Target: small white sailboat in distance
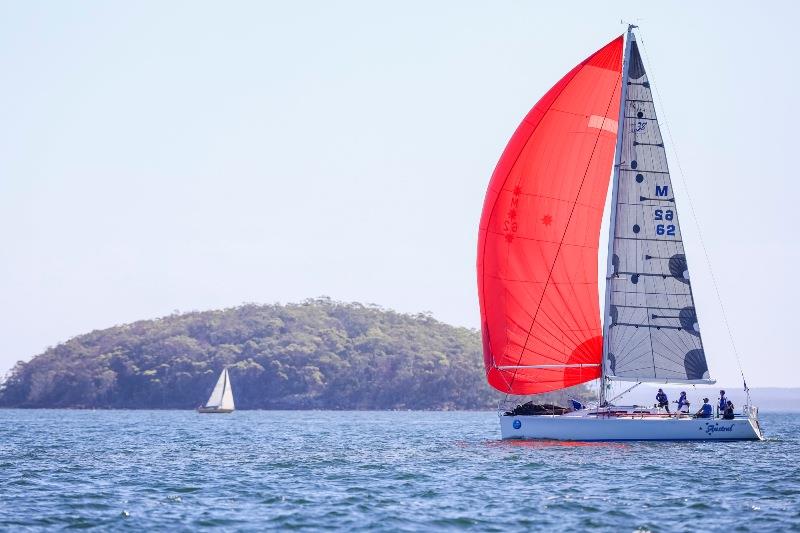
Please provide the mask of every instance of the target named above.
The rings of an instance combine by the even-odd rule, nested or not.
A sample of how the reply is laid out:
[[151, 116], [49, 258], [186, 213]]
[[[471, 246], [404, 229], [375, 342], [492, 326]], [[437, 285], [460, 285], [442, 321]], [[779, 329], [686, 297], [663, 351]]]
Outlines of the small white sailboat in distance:
[[221, 373], [217, 382], [206, 404], [197, 409], [198, 413], [232, 413], [235, 409], [234, 401], [232, 393], [232, 388], [227, 367]]

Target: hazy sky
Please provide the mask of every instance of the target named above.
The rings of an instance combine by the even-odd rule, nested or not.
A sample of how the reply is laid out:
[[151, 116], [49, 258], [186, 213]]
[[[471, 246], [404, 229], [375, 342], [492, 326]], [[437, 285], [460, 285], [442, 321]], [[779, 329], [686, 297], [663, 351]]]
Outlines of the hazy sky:
[[[475, 269], [477, 226], [488, 179], [507, 140], [530, 107], [568, 70], [624, 30], [619, 19], [639, 20], [650, 72], [660, 95], [751, 386], [800, 386], [800, 358], [794, 341], [800, 253], [800, 185], [797, 168], [799, 5], [794, 2], [585, 2], [347, 1], [337, 2], [19, 1], [0, 3], [0, 373], [50, 346], [91, 330], [170, 313], [232, 306], [245, 302], [288, 302], [321, 295], [379, 304], [407, 312], [427, 311], [452, 324], [478, 327]], [[672, 152], [669, 154], [711, 374], [723, 383], [738, 383], [738, 374]]]

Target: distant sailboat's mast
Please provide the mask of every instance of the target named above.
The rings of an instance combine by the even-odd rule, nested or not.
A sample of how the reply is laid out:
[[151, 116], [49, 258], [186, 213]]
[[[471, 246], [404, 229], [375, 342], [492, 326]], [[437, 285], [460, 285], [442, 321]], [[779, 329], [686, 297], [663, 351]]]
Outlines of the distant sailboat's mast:
[[633, 29], [638, 27], [629, 24], [627, 30], [622, 72], [617, 135], [616, 152], [613, 169], [612, 188], [612, 194], [610, 208], [610, 220], [608, 246], [607, 268], [603, 317], [603, 356], [601, 366], [600, 405], [606, 405], [606, 366], [608, 357], [608, 335], [610, 323], [611, 293], [611, 280], [615, 274], [615, 268], [613, 262], [613, 243], [616, 227], [617, 214], [616, 210], [620, 167], [622, 154], [622, 147], [627, 95], [627, 84], [631, 42]]
[[228, 372], [226, 367], [223, 371], [224, 379], [222, 393], [220, 401], [220, 408], [224, 402], [225, 394], [228, 384]]

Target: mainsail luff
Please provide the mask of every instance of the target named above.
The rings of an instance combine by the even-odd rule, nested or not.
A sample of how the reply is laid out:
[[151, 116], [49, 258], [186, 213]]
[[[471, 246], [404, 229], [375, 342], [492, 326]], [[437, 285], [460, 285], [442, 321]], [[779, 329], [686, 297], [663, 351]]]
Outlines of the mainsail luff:
[[[607, 261], [607, 272], [605, 280], [604, 317], [609, 317], [608, 313], [611, 303], [611, 279], [614, 274], [613, 258], [613, 247], [616, 222], [616, 209], [612, 208], [617, 204], [619, 175], [624, 128], [618, 128], [612, 180], [611, 184], [612, 190], [609, 231]], [[630, 53], [632, 32], [635, 26], [629, 24], [626, 36], [622, 70], [618, 124], [625, 124], [625, 108], [623, 104], [627, 99], [627, 81], [630, 61]], [[606, 382], [607, 371], [606, 364], [608, 357], [608, 333], [610, 320], [604, 318], [602, 322], [603, 328], [603, 353], [601, 367], [600, 392], [600, 401], [601, 405], [605, 404]]]
[[621, 103], [622, 127], [615, 171], [615, 193], [612, 204], [606, 308], [604, 314], [604, 374], [611, 380], [693, 383], [713, 383], [709, 375], [698, 324], [665, 149], [656, 114], [650, 86], [635, 38], [629, 28], [624, 83], [624, 99]]

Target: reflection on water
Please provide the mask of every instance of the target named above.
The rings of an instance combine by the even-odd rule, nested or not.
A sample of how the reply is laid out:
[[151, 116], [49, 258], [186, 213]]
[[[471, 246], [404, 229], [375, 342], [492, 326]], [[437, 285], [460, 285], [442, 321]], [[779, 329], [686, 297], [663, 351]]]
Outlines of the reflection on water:
[[508, 440], [494, 441], [494, 445], [502, 445], [514, 447], [533, 448], [566, 447], [570, 448], [575, 447], [619, 448], [625, 448], [630, 446], [630, 443], [610, 442], [596, 442], [574, 441], [546, 440], [520, 439], [512, 439]]

